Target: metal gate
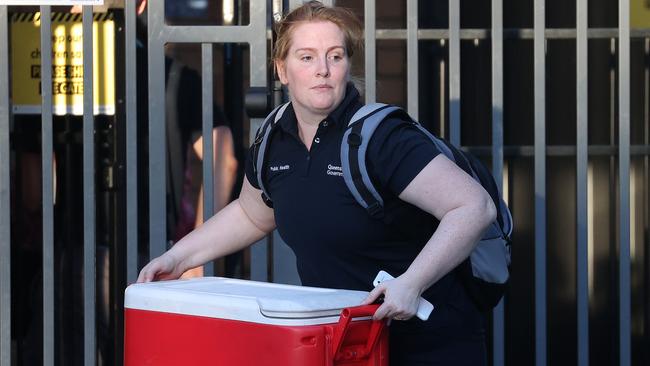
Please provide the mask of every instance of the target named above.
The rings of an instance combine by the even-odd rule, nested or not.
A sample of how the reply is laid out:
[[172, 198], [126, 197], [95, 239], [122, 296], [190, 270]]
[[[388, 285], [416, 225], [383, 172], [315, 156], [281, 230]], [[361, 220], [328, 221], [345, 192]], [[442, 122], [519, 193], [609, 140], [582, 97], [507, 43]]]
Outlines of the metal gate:
[[[512, 171], [516, 158], [531, 157], [532, 201], [514, 205], [514, 209], [529, 206], [533, 217], [528, 226], [515, 222], [515, 237], [534, 239], [531, 243], [515, 242], [513, 256], [529, 251], [533, 259], [532, 277], [514, 273], [531, 291], [530, 295], [512, 292], [490, 315], [490, 362], [494, 365], [531, 363], [542, 365], [566, 362], [549, 359], [549, 306], [555, 306], [548, 278], [553, 275], [549, 257], [549, 202], [555, 198], [549, 193], [549, 158], [560, 156], [575, 157], [575, 196], [560, 207], [575, 211], [575, 240], [565, 244], [575, 250], [575, 328], [575, 363], [632, 365], [648, 362], [650, 312], [648, 297], [650, 242], [648, 220], [648, 156], [650, 152], [650, 30], [630, 28], [630, 0], [591, 2], [590, 6], [608, 6], [618, 11], [617, 27], [590, 28], [588, 0], [575, 0], [575, 27], [547, 28], [546, 9], [559, 3], [541, 0], [530, 0], [533, 27], [504, 28], [504, 9], [514, 4], [505, 0], [493, 0], [489, 5], [490, 26], [479, 28], [461, 27], [461, 6], [468, 3], [450, 0], [446, 6], [448, 24], [443, 28], [420, 27], [432, 2], [406, 0], [399, 3], [405, 8], [405, 27], [378, 29], [376, 12], [389, 3], [378, 0], [343, 0], [334, 2], [363, 12], [365, 28], [364, 74], [366, 103], [376, 101], [380, 92], [378, 52], [380, 42], [399, 40], [406, 45], [403, 105], [415, 119], [425, 116], [424, 75], [435, 73], [439, 84], [430, 87], [437, 91], [438, 125], [431, 127], [454, 143], [491, 160], [492, 171], [507, 201], [517, 194]], [[136, 1], [126, 0], [124, 15], [124, 88], [125, 134], [125, 192], [123, 256], [125, 284], [136, 281], [138, 266], [138, 226], [148, 225], [150, 258], [166, 251], [165, 77], [165, 43], [192, 43], [201, 45], [204, 151], [212, 151], [213, 43], [248, 43], [250, 87], [265, 90], [274, 86], [269, 78], [268, 45], [273, 14], [303, 1], [249, 0], [249, 25], [221, 25], [217, 26], [171, 25], [165, 24], [165, 1], [150, 1], [148, 12], [148, 85], [136, 84]], [[11, 327], [11, 253], [11, 169], [10, 132], [14, 126], [10, 96], [9, 7], [0, 5], [0, 215], [0, 365], [13, 365]], [[92, 52], [84, 52], [83, 175], [83, 364], [92, 365], [97, 363], [96, 264], [96, 168], [93, 106]], [[614, 295], [606, 300], [615, 308], [613, 360], [594, 359], [592, 316], [594, 262], [594, 197], [592, 157], [609, 157], [612, 230], [609, 259], [618, 271], [611, 279]], [[41, 56], [42, 104], [42, 273], [43, 365], [56, 364], [55, 308], [54, 199], [52, 89], [52, 61], [44, 51]], [[557, 39], [574, 41], [575, 73], [575, 144], [557, 146], [547, 139], [549, 43]], [[532, 42], [532, 144], [506, 144], [507, 76], [504, 40], [527, 40]], [[489, 127], [485, 128], [491, 137], [487, 145], [469, 143], [461, 121], [466, 119], [461, 78], [462, 65], [475, 61], [461, 58], [462, 42], [473, 42], [477, 47], [489, 41]], [[590, 40], [610, 41], [611, 123], [608, 146], [589, 141], [593, 90], [589, 85]], [[292, 255], [277, 234], [250, 247], [250, 279], [298, 282]], [[142, 223], [138, 202], [137, 109], [148, 108], [148, 133], [149, 221]], [[631, 100], [636, 100], [633, 90], [631, 44], [636, 41], [643, 42], [642, 71], [636, 74], [643, 76], [641, 139], [631, 135]], [[534, 336], [526, 340], [517, 339], [513, 325], [521, 303], [530, 303], [533, 311]], [[51, 49], [51, 7], [40, 6], [41, 50]], [[433, 66], [421, 63], [423, 42], [436, 42], [445, 53]], [[204, 174], [204, 218], [213, 214], [212, 174]], [[518, 342], [528, 343], [534, 354], [523, 358], [507, 357], [509, 347]], [[83, 6], [83, 35], [92, 34], [92, 9]], [[148, 106], [137, 105], [137, 88], [148, 88]], [[640, 315], [634, 316], [632, 298], [642, 298]], [[209, 172], [213, 165], [211, 154], [204, 155], [203, 170]], [[252, 136], [262, 119], [252, 117], [248, 131]], [[121, 355], [120, 335], [114, 339], [118, 363]], [[92, 37], [84, 37], [83, 50], [92, 49]], [[637, 169], [632, 166], [631, 157], [643, 160]], [[212, 266], [206, 266], [205, 275], [215, 274]], [[632, 281], [633, 267], [640, 279]], [[119, 295], [114, 306], [121, 312]]]

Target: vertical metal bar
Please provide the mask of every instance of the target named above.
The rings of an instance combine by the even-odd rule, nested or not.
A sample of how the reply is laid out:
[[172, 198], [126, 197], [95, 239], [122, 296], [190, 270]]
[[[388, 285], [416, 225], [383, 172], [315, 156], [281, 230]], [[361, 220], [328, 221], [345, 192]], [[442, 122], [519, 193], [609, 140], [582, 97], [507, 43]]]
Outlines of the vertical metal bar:
[[[251, 86], [262, 86], [267, 87], [267, 40], [266, 36], [267, 28], [266, 24], [267, 8], [266, 0], [257, 2], [250, 2], [250, 26], [257, 36], [251, 38], [250, 43], [250, 80]], [[271, 240], [269, 234], [266, 238], [261, 240], [251, 247], [251, 279], [256, 280], [264, 281], [268, 279], [268, 261], [267, 257], [269, 252], [268, 248]], [[256, 118], [250, 121], [250, 130], [249, 139], [253, 142], [255, 133], [264, 119]]]
[[366, 103], [374, 103], [376, 100], [376, 0], [366, 0], [364, 4], [365, 50], [365, 97]]
[[577, 307], [578, 365], [585, 366], [589, 365], [589, 300], [588, 277], [588, 185], [587, 177], [588, 171], [588, 34], [588, 0], [577, 0], [577, 7], [576, 11], [577, 17], [576, 25], [577, 30], [576, 49], [576, 73], [577, 129], [576, 133], [577, 139], [576, 173], [577, 179], [576, 186], [577, 228]]
[[43, 258], [42, 256], [43, 285], [43, 365], [54, 365], [54, 258], [53, 197], [53, 130], [52, 107], [52, 59], [50, 50], [52, 49], [51, 39], [51, 6], [40, 6], [41, 63], [42, 127], [42, 234]]
[[[289, 3], [289, 10], [292, 10], [302, 5], [308, 1], [309, 0], [290, 0]], [[333, 6], [334, 2], [333, 0], [321, 0], [321, 3], [326, 6], [331, 7]]]
[[407, 0], [407, 105], [408, 113], [417, 121], [419, 116], [418, 109], [418, 73], [418, 4], [417, 0]]
[[[440, 78], [438, 86], [439, 88], [439, 104], [439, 136], [446, 137], [446, 127], [445, 123], [446, 119], [445, 117], [447, 112], [446, 109], [446, 90], [447, 92], [446, 83], [447, 78], [446, 73], [446, 62], [444, 57], [440, 57], [439, 72]], [[447, 43], [445, 39], [440, 39], [440, 47], [444, 49]]]
[[[202, 123], [203, 145], [203, 222], [207, 221], [214, 214], [214, 197], [213, 144], [213, 78], [213, 52], [211, 43], [202, 43], [202, 111], [203, 119]], [[204, 276], [214, 276], [214, 263], [206, 263], [204, 270]]]
[[290, 0], [289, 3], [289, 11], [290, 11], [302, 5], [304, 1], [302, 0]]
[[[266, 16], [267, 6], [266, 1], [251, 2], [250, 7], [250, 23], [251, 33], [256, 35], [249, 35], [250, 45], [250, 53], [259, 57], [251, 57], [250, 66], [250, 80], [251, 86], [267, 86], [267, 40], [266, 36], [267, 28]], [[254, 136], [256, 130], [251, 130], [251, 136]], [[263, 119], [259, 119], [260, 125]]]
[[148, 5], [148, 88], [149, 114], [148, 118], [149, 140], [149, 235], [150, 239], [149, 249], [150, 259], [159, 256], [166, 250], [167, 235], [166, 178], [166, 168], [165, 127], [165, 67], [164, 40], [160, 39], [164, 24], [164, 1], [150, 1]]
[[126, 193], [127, 197], [126, 202], [126, 232], [127, 242], [126, 259], [127, 283], [133, 283], [137, 280], [138, 258], [138, 196], [137, 135], [137, 78], [132, 76], [137, 75], [136, 26], [136, 1], [125, 1], [125, 68], [127, 77], [125, 78], [126, 96], [126, 182], [127, 188]]
[[449, 121], [450, 133], [449, 138], [451, 143], [455, 146], [460, 146], [460, 97], [461, 95], [460, 90], [461, 86], [460, 81], [461, 76], [460, 73], [460, 8], [459, 1], [455, 0], [450, 0], [449, 3]]
[[[618, 203], [617, 188], [617, 158], [616, 154], [609, 154], [608, 185], [608, 196], [610, 201], [608, 213], [608, 217], [612, 225], [611, 229], [608, 236], [608, 265], [614, 270], [618, 265], [619, 257], [618, 246], [619, 242], [618, 237], [618, 232], [617, 211], [619, 207]], [[618, 61], [616, 58], [617, 52], [617, 40], [615, 36], [610, 39], [610, 51], [608, 60], [609, 80], [609, 120], [609, 146], [613, 149], [617, 149], [617, 133], [616, 129], [617, 115], [617, 74], [616, 65]], [[608, 275], [609, 282], [612, 288], [612, 294], [616, 291], [618, 284], [618, 274], [613, 270]], [[614, 328], [614, 320], [618, 314], [618, 307], [612, 306], [607, 315], [611, 317], [612, 321], [612, 328]], [[615, 347], [613, 335], [612, 340], [612, 346]]]
[[535, 334], [536, 366], [542, 366], [547, 364], [547, 335], [546, 282], [546, 154], [545, 113], [545, 24], [545, 0], [534, 0], [534, 107], [535, 113], [534, 122], [535, 140], [534, 149], [535, 155], [534, 159], [535, 173], [535, 311], [536, 315], [535, 324]]
[[9, 136], [10, 132], [9, 69], [9, 34], [7, 6], [0, 6], [0, 365], [11, 365], [11, 260], [10, 207], [10, 159]]
[[83, 102], [83, 198], [84, 224], [84, 275], [83, 279], [84, 285], [84, 362], [86, 366], [94, 365], [96, 360], [95, 301], [95, 280], [96, 276], [95, 269], [95, 186], [94, 139], [93, 70], [93, 19], [92, 6], [83, 6], [82, 15], [83, 43], [83, 83], [84, 87]]
[[[503, 192], [503, 109], [504, 105], [503, 94], [503, 4], [502, 0], [493, 0], [491, 10], [492, 28], [491, 32], [492, 44], [492, 172], [498, 187], [499, 192]], [[505, 335], [504, 325], [505, 321], [504, 308], [504, 300], [502, 299], [492, 312], [493, 318], [492, 332], [493, 346], [493, 366], [503, 366], [505, 362]]]
[[[650, 56], [650, 38], [644, 38], [644, 97], [644, 137], [643, 141], [646, 146], [650, 145], [650, 66], [648, 63]], [[647, 233], [650, 226], [650, 209], [649, 172], [650, 160], [647, 153], [643, 159], [643, 193], [644, 211], [643, 215], [645, 232]], [[645, 350], [650, 349], [650, 337], [646, 336], [650, 334], [650, 292], [646, 290], [643, 295], [644, 311], [643, 316], [644, 322], [643, 327], [643, 331], [645, 335]], [[644, 275], [643, 279], [647, 289], [650, 282], [650, 243], [646, 238], [646, 245], [644, 249], [645, 256], [643, 265], [644, 271]]]
[[631, 315], [630, 282], [630, 100], [630, 7], [629, 0], [619, 0], [619, 85], [618, 97], [619, 107], [619, 181], [620, 207], [619, 268], [619, 328], [620, 356], [619, 365], [624, 366], [631, 364], [631, 330], [630, 319]]
[[496, 178], [498, 189], [502, 193], [503, 179], [503, 146], [504, 142], [503, 133], [503, 109], [504, 105], [503, 88], [503, 0], [492, 0], [492, 98], [493, 102], [492, 115], [492, 158], [493, 174]]

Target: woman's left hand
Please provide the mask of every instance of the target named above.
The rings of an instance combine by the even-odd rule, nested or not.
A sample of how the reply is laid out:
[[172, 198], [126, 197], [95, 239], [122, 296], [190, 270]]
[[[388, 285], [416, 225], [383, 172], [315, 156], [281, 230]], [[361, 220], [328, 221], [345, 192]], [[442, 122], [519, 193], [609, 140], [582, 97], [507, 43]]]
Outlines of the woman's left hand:
[[382, 305], [377, 310], [373, 316], [373, 320], [389, 319], [393, 319], [402, 321], [410, 319], [416, 314], [418, 307], [421, 294], [421, 290], [404, 276], [401, 276], [394, 279], [385, 281], [381, 283], [370, 292], [367, 298], [363, 301], [363, 305], [372, 304], [382, 295], [384, 296]]

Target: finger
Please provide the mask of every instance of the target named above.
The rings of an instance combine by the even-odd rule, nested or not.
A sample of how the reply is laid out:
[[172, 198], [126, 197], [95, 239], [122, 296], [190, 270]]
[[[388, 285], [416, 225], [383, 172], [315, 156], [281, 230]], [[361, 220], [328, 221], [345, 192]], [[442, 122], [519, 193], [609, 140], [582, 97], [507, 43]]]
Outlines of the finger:
[[391, 318], [398, 321], [404, 321], [408, 320], [413, 316], [409, 316], [403, 313], [393, 313], [395, 314], [391, 314]]
[[392, 312], [388, 305], [384, 303], [379, 307], [373, 315], [373, 320], [379, 320], [387, 318], [389, 319], [392, 318], [388, 315]]
[[154, 280], [154, 274], [151, 270], [147, 270], [145, 273], [144, 278], [144, 282], [150, 282]]
[[145, 267], [141, 272], [142, 282], [150, 282], [154, 281], [156, 276], [159, 271], [155, 263], [151, 263]]
[[364, 300], [361, 304], [366, 305], [374, 303], [379, 297], [381, 295], [384, 293], [385, 289], [383, 286], [379, 285], [372, 290]]
[[138, 277], [136, 281], [136, 283], [141, 283], [146, 282], [146, 278], [145, 280], [146, 274], [146, 270], [144, 269], [142, 270], [141, 270]]

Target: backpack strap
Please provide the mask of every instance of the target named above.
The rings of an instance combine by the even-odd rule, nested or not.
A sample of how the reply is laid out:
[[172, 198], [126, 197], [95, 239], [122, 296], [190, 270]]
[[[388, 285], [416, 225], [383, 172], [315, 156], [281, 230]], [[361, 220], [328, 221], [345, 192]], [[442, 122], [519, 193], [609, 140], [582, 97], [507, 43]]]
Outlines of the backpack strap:
[[372, 103], [364, 106], [354, 114], [343, 137], [341, 145], [341, 162], [345, 183], [356, 200], [363, 208], [367, 210], [371, 217], [379, 219], [384, 216], [383, 200], [372, 183], [366, 165], [366, 154], [372, 135], [381, 122], [390, 114], [401, 109], [397, 107], [379, 103]]
[[258, 130], [256, 136], [253, 146], [252, 157], [254, 164], [254, 173], [256, 174], [259, 187], [262, 191], [262, 198], [268, 205], [272, 206], [272, 201], [263, 181], [262, 173], [265, 160], [265, 155], [268, 147], [269, 137], [272, 131], [290, 103], [286, 103], [278, 106], [268, 115]]

